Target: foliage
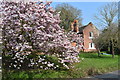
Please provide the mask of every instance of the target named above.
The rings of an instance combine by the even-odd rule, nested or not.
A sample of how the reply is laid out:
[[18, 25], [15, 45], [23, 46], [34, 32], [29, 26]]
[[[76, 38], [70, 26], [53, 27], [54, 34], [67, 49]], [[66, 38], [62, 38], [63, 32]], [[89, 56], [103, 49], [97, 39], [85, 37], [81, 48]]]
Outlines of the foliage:
[[[104, 50], [107, 51], [111, 53], [109, 49], [111, 45], [111, 40], [112, 42], [113, 47], [116, 55], [117, 54], [118, 54], [119, 48], [119, 44], [118, 46], [119, 41], [118, 36], [119, 32], [118, 29], [118, 25], [116, 24], [112, 24], [112, 26], [108, 27], [105, 29], [103, 31], [99, 36], [100, 37], [98, 37], [94, 40], [95, 44], [99, 47], [100, 50]], [[117, 49], [118, 49], [118, 50], [117, 51]], [[116, 52], [117, 52], [118, 53], [116, 53]]]
[[48, 55], [35, 55], [33, 56], [32, 54], [28, 55], [20, 55], [18, 54], [19, 59], [15, 57], [12, 58], [11, 56], [4, 57], [3, 60], [5, 64], [6, 62], [6, 64], [2, 66], [7, 70], [17, 70], [21, 69], [21, 70], [36, 69], [42, 69], [46, 70], [51, 69], [52, 70], [53, 69], [58, 70], [67, 69], [63, 66], [66, 65], [59, 62], [57, 61], [59, 61], [57, 57]]
[[[117, 20], [119, 19], [117, 19], [118, 13], [118, 3], [114, 2], [113, 3], [109, 3], [100, 8], [100, 10], [99, 10], [97, 15], [94, 17], [99, 21], [99, 25], [102, 24], [104, 25], [102, 26], [107, 28], [103, 30], [103, 31], [98, 38], [95, 39], [97, 40], [94, 40], [96, 44], [99, 49], [99, 50], [104, 47], [105, 48], [103, 49], [108, 48], [110, 49], [108, 50], [112, 55], [113, 59], [114, 58], [114, 54], [117, 49], [118, 49], [117, 53], [118, 51], [119, 53], [119, 47], [118, 45], [120, 40], [118, 39], [119, 33], [118, 28], [118, 24]], [[97, 16], [98, 15], [100, 16]]]
[[57, 5], [55, 9], [56, 9], [56, 12], [60, 12], [60, 18], [62, 22], [60, 24], [61, 28], [63, 26], [64, 29], [68, 31], [70, 29], [71, 23], [72, 22], [76, 19], [79, 21], [79, 26], [83, 25], [82, 24], [81, 12], [82, 11], [66, 3], [61, 4]]
[[[28, 61], [27, 65], [29, 65], [26, 67], [34, 67], [35, 64], [40, 64], [39, 67], [42, 66], [41, 68], [47, 69], [45, 68], [50, 66], [46, 65], [46, 67], [44, 67], [44, 64], [49, 64], [53, 66], [54, 63], [52, 63], [48, 60], [46, 59], [47, 61], [42, 63], [42, 62], [48, 54], [49, 55], [53, 55], [57, 57], [59, 63], [61, 63], [65, 68], [69, 69], [69, 68], [68, 64], [72, 64], [74, 62], [79, 62], [78, 54], [79, 52], [75, 48], [71, 46], [71, 43], [66, 35], [66, 34], [63, 29], [61, 29], [59, 25], [60, 21], [59, 14], [57, 13], [49, 6], [51, 2], [44, 3], [40, 2], [40, 3], [31, 2], [24, 4], [26, 3], [18, 2], [19, 3], [11, 2], [2, 2], [2, 7], [0, 10], [1, 11], [3, 16], [2, 19], [3, 38], [3, 47], [4, 45], [3, 52], [3, 56], [10, 56], [11, 60], [11, 64], [14, 68], [19, 69], [23, 68], [21, 64], [24, 64], [24, 61]], [[35, 60], [27, 57], [30, 55], [34, 56], [38, 53], [41, 54], [45, 54], [44, 57], [38, 57], [40, 61], [41, 62], [39, 62], [33, 61]], [[8, 60], [7, 60], [8, 62], [10, 61]]]
[[68, 38], [71, 42], [75, 42], [77, 44], [75, 48], [79, 50], [82, 49], [84, 49], [83, 43], [83, 39], [82, 34], [77, 34], [76, 32], [70, 31], [67, 33]]
[[[113, 23], [117, 22], [118, 18], [117, 20], [118, 16], [117, 18], [118, 14], [118, 3], [116, 2], [112, 2], [110, 3], [109, 3], [103, 6], [98, 9], [98, 13], [94, 16], [96, 20], [96, 22], [97, 20], [99, 24], [101, 27], [101, 25], [105, 27], [111, 26]], [[99, 16], [98, 17], [98, 15], [99, 15]]]
[[[113, 71], [118, 70], [118, 57], [119, 56], [115, 55], [115, 59], [112, 59], [110, 55], [103, 55], [100, 57], [97, 56], [97, 53], [82, 53], [79, 55], [81, 59], [81, 62], [77, 64], [73, 64], [76, 66], [72, 69], [68, 70], [40, 70], [42, 69], [38, 70], [40, 69], [37, 70], [33, 69], [35, 70], [23, 71], [14, 71], [16, 72], [10, 71], [11, 72], [7, 71], [8, 72], [4, 75], [2, 76], [8, 79], [5, 80], [10, 80], [14, 78], [21, 78], [23, 79], [28, 76], [28, 78], [34, 78], [32, 79], [38, 78], [36, 79], [41, 78], [83, 78], [89, 76], [101, 74]], [[4, 70], [3, 73], [5, 72]]]

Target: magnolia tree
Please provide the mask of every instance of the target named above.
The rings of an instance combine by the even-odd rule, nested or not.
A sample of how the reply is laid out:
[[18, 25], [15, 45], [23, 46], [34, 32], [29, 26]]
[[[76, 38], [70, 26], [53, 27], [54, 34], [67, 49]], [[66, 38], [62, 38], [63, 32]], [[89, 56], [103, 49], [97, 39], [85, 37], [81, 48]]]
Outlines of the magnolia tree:
[[72, 42], [70, 43], [75, 42], [76, 44], [76, 46], [73, 46], [78, 50], [83, 50], [84, 48], [83, 43], [83, 39], [82, 34], [78, 34], [77, 32], [69, 31], [67, 34], [68, 39]]
[[[79, 62], [78, 53], [77, 49], [71, 46], [71, 43], [64, 31], [65, 30], [61, 29], [59, 25], [60, 21], [59, 14], [57, 13], [49, 6], [51, 2], [44, 3], [40, 2], [41, 3], [30, 2], [25, 4], [21, 2], [17, 3], [13, 2], [1, 2], [2, 8], [0, 8], [0, 12], [1, 11], [3, 16], [2, 20], [3, 38], [3, 55], [6, 56], [10, 55], [13, 58], [8, 58], [11, 60], [3, 59], [6, 63], [5, 66], [9, 66], [9, 68], [17, 69], [21, 69], [25, 67], [28, 68], [35, 68], [35, 67], [43, 69], [57, 69], [61, 66], [68, 69], [70, 68], [69, 64], [71, 64], [74, 62]], [[51, 60], [52, 59], [47, 56], [51, 56], [55, 57], [54, 60], [57, 56], [56, 62]], [[31, 57], [31, 55], [34, 55], [38, 53], [40, 53], [38, 57]]]

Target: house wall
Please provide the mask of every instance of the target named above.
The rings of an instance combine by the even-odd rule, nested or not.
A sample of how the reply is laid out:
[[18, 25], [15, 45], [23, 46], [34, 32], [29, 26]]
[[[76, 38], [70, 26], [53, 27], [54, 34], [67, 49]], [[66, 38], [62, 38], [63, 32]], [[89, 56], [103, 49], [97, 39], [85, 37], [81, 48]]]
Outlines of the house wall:
[[93, 34], [94, 38], [100, 35], [99, 34], [99, 33], [95, 26], [91, 23], [89, 24], [85, 27], [83, 31], [84, 43], [84, 49], [85, 47], [84, 52], [87, 52], [96, 51], [96, 48], [94, 48], [90, 49], [89, 47], [89, 43], [93, 43], [93, 38], [90, 38], [90, 36], [89, 32], [93, 32]]

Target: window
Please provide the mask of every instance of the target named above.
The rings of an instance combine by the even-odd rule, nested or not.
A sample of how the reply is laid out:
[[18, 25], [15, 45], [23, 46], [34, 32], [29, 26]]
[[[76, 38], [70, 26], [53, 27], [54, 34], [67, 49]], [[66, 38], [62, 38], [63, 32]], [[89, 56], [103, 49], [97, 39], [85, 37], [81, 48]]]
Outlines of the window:
[[89, 43], [89, 49], [95, 49], [95, 47], [94, 43]]
[[89, 32], [89, 38], [92, 39], [93, 37], [93, 32]]
[[89, 32], [89, 37], [93, 37], [93, 32]]

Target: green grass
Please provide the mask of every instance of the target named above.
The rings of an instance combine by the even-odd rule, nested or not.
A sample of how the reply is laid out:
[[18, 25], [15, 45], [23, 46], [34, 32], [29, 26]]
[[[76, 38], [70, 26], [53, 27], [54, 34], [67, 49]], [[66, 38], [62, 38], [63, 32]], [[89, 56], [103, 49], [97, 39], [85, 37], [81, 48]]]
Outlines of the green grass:
[[10, 78], [14, 79], [12, 78], [25, 78], [23, 79], [30, 78], [82, 78], [87, 76], [91, 76], [96, 74], [100, 74], [113, 71], [118, 70], [118, 57], [119, 56], [115, 55], [115, 59], [114, 57], [113, 59], [111, 55], [101, 55], [101, 57], [98, 57], [96, 53], [82, 53], [78, 56], [80, 56], [80, 63], [78, 63], [72, 64], [75, 66], [74, 69], [66, 70], [62, 70], [58, 71], [54, 70], [46, 70], [48, 71], [41, 70], [33, 70], [29, 71], [13, 72], [10, 71], [9, 73], [7, 70], [7, 74], [4, 76], [6, 76], [6, 80], [9, 80]]
[[[91, 75], [100, 74], [112, 71], [117, 70], [118, 70], [118, 57], [116, 54], [114, 59], [113, 57], [112, 59], [112, 55], [101, 55], [101, 57], [98, 57], [97, 54], [93, 53], [89, 53], [89, 54], [84, 53], [79, 55], [81, 59], [84, 58], [84, 60], [81, 60], [81, 62], [77, 64], [75, 64], [75, 67], [79, 70], [80, 70], [82, 71], [77, 73], [80, 74], [84, 75], [82, 77], [88, 76]], [[81, 77], [80, 75], [79, 77]]]

